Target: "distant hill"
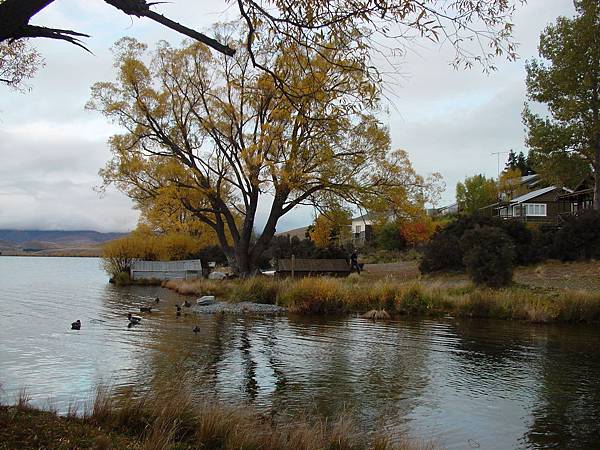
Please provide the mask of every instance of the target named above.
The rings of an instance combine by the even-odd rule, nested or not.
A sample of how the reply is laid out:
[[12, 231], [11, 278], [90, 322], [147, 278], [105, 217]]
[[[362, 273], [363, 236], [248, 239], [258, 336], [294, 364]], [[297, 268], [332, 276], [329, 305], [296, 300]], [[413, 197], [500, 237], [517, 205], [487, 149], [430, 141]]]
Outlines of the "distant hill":
[[0, 230], [0, 253], [6, 255], [28, 255], [51, 256], [97, 256], [101, 254], [101, 248], [103, 243], [123, 236], [127, 233], [104, 233], [87, 230], [66, 231], [60, 230], [47, 231], [39, 230]]
[[103, 233], [95, 231], [87, 230], [68, 231], [56, 230], [47, 231], [43, 230], [0, 230], [0, 241], [7, 243], [20, 245], [31, 241], [61, 244], [94, 244], [103, 243], [123, 236], [127, 233]]

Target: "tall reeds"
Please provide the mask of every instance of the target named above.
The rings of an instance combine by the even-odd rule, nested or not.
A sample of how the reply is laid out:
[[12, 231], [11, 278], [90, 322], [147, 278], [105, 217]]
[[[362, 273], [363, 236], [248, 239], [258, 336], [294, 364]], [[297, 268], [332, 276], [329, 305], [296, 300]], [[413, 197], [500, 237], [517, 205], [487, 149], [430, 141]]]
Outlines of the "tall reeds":
[[435, 316], [449, 314], [466, 317], [522, 320], [539, 323], [548, 322], [600, 322], [600, 292], [579, 290], [531, 288], [519, 285], [499, 289], [479, 288], [467, 283], [458, 284], [454, 282], [441, 280], [427, 280], [404, 282], [386, 279], [375, 280], [352, 277], [347, 279], [322, 277], [280, 280], [266, 277], [256, 277], [242, 280], [214, 281], [210, 280], [180, 281], [167, 282], [165, 286], [184, 294], [198, 295], [213, 294], [223, 300], [276, 304], [287, 307], [291, 313], [313, 315], [330, 315], [354, 313], [361, 314], [371, 310], [384, 311], [390, 315]]

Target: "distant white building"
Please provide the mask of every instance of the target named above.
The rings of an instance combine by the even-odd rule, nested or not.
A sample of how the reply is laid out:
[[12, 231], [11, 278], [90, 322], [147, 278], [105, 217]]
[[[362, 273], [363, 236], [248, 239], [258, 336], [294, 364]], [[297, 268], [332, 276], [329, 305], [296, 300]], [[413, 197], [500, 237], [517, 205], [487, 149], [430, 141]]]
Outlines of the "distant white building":
[[456, 203], [452, 203], [452, 204], [444, 206], [439, 208], [435, 208], [427, 209], [427, 214], [432, 217], [439, 216], [441, 216], [453, 214], [457, 214], [459, 211], [458, 204]]
[[372, 238], [373, 233], [372, 229], [373, 221], [368, 213], [351, 219], [351, 236], [352, 244], [356, 246], [362, 246]]

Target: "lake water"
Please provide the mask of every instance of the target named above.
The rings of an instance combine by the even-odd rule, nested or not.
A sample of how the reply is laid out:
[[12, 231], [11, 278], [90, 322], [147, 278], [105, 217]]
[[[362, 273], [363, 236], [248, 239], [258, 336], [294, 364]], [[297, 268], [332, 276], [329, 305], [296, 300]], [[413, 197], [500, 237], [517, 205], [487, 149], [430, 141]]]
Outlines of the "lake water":
[[[151, 388], [152, 380], [175, 369], [194, 380], [199, 390], [232, 404], [248, 403], [267, 414], [292, 417], [303, 413], [332, 418], [344, 411], [353, 416], [363, 432], [385, 428], [389, 433], [432, 442], [450, 449], [573, 448], [598, 448], [600, 436], [600, 331], [594, 326], [538, 326], [500, 321], [408, 320], [374, 323], [361, 319], [267, 318], [174, 316], [174, 304], [183, 299], [170, 291], [151, 287], [118, 288], [108, 284], [98, 259], [0, 257], [0, 399], [12, 402], [20, 389], [25, 386], [37, 406], [51, 405], [64, 412], [70, 402], [87, 400], [98, 382], [120, 387]], [[146, 315], [139, 326], [128, 328], [126, 316], [159, 295], [161, 311]], [[83, 322], [81, 331], [70, 331], [70, 323], [78, 318]], [[196, 335], [191, 330], [196, 323], [202, 330]]]

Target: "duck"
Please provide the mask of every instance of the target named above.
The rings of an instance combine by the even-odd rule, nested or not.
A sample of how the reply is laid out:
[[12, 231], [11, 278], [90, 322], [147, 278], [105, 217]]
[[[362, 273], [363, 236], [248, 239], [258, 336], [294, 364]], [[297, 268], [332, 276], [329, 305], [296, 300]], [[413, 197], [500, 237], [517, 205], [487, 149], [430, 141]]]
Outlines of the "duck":
[[80, 330], [81, 326], [81, 321], [79, 319], [74, 322], [72, 322], [71, 327], [72, 330]]
[[139, 324], [142, 319], [141, 317], [132, 315], [131, 313], [127, 313], [129, 314], [127, 316], [130, 323], [131, 324]]
[[196, 325], [193, 329], [192, 331], [195, 333], [196, 333], [200, 332], [200, 329], [198, 325]]
[[189, 308], [190, 306], [191, 308], [191, 303], [189, 301], [185, 300], [184, 302], [184, 306]]
[[140, 307], [140, 312], [144, 312], [151, 313], [152, 311], [152, 307], [150, 306], [144, 306]]

